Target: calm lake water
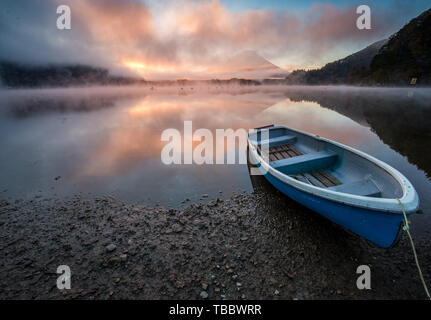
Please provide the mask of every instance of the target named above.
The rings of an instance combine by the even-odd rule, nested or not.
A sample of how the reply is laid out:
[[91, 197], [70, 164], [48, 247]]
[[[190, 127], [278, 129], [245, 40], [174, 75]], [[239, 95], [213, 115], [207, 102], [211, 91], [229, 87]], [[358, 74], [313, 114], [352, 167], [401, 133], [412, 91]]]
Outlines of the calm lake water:
[[[350, 145], [383, 160], [403, 173], [413, 184], [419, 193], [423, 214], [413, 216], [413, 224], [416, 233], [426, 234], [431, 226], [431, 89], [375, 89], [340, 87], [273, 87], [226, 88], [214, 87], [190, 88], [103, 88], [0, 91], [0, 199], [30, 199], [36, 197], [66, 197], [78, 194], [86, 196], [112, 195], [126, 201], [156, 205], [180, 207], [184, 199], [199, 200], [205, 193], [210, 197], [229, 197], [234, 192], [253, 192], [246, 165], [164, 165], [160, 158], [161, 150], [165, 144], [160, 138], [164, 129], [173, 128], [183, 131], [184, 121], [192, 120], [194, 129], [207, 128], [215, 134], [216, 129], [252, 128], [269, 124], [283, 125], [313, 133]], [[225, 152], [246, 152], [233, 149]]]

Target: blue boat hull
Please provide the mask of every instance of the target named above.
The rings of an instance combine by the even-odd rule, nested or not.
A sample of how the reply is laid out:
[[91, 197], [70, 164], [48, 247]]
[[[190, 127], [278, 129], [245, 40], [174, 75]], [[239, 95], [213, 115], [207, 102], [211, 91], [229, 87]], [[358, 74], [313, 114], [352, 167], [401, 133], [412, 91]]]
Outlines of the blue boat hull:
[[322, 198], [302, 191], [282, 182], [267, 172], [264, 176], [273, 186], [287, 196], [308, 208], [318, 213], [350, 231], [366, 239], [380, 247], [387, 248], [395, 244], [399, 235], [403, 221], [403, 215], [378, 211], [369, 210], [340, 203]]

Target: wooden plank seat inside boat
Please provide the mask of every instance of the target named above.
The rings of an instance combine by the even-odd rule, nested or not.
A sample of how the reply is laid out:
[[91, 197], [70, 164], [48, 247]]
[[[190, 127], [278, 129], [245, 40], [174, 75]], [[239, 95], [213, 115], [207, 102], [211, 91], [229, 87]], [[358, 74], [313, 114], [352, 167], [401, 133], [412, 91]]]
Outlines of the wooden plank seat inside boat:
[[259, 140], [258, 144], [259, 148], [262, 144], [266, 144], [269, 148], [271, 148], [279, 146], [283, 146], [295, 143], [297, 139], [297, 137], [293, 135], [291, 136], [285, 136], [287, 135], [283, 136], [275, 137], [269, 139], [261, 140]]
[[271, 162], [271, 166], [283, 173], [289, 175], [312, 172], [330, 167], [334, 165], [338, 157], [336, 154], [323, 151], [318, 152], [314, 152], [296, 156]]

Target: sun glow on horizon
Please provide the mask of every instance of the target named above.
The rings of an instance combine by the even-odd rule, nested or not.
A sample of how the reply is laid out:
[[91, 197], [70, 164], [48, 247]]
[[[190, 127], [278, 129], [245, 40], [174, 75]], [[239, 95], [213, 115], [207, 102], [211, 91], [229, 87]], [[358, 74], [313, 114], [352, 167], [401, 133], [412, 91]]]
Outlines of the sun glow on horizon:
[[201, 79], [207, 75], [214, 71], [208, 66], [193, 64], [186, 64], [182, 63], [172, 64], [148, 63], [136, 60], [131, 60], [125, 59], [121, 61], [120, 65], [142, 76], [158, 79], [165, 75], [168, 76], [173, 74], [176, 78], [180, 78]]
[[158, 64], [148, 64], [143, 62], [130, 60], [123, 60], [121, 64], [125, 67], [131, 70], [140, 74], [143, 74], [148, 72], [153, 73], [153, 72], [162, 73], [166, 73], [173, 72], [177, 71], [176, 67]]

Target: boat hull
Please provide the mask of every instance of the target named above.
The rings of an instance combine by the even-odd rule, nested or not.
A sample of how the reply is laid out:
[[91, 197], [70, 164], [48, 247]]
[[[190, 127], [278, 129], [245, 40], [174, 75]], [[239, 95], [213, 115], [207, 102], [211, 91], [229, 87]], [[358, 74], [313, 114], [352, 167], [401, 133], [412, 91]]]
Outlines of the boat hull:
[[277, 189], [290, 198], [325, 217], [348, 230], [368, 240], [379, 247], [386, 248], [393, 246], [397, 242], [403, 221], [403, 215], [383, 212], [356, 207], [329, 200], [303, 191], [289, 185], [281, 181], [269, 173], [266, 173], [261, 170], [267, 180]]

